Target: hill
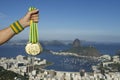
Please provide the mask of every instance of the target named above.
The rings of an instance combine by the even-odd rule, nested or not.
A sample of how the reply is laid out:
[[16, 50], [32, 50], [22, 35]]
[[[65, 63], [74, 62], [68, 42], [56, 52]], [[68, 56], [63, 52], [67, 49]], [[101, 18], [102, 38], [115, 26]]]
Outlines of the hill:
[[0, 65], [0, 80], [15, 80], [16, 77], [16, 80], [27, 80], [29, 79], [23, 76], [18, 74], [11, 71], [6, 70], [2, 67]]
[[66, 52], [75, 53], [79, 55], [86, 56], [93, 56], [97, 57], [101, 55], [100, 54], [98, 50], [94, 47], [90, 46], [84, 47], [86, 46], [81, 46], [80, 44], [80, 40], [78, 39], [76, 39], [73, 41], [72, 48], [69, 49], [62, 52]]

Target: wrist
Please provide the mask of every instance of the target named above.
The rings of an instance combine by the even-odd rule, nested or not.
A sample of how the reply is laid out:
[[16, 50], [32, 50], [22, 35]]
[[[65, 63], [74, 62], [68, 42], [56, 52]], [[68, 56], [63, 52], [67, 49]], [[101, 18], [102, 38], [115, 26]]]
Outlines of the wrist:
[[27, 25], [23, 19], [20, 19], [19, 22], [22, 26], [24, 28], [25, 28], [30, 25]]
[[10, 27], [15, 33], [16, 34], [20, 33], [23, 29], [24, 31], [24, 28], [19, 21], [16, 21], [10, 25]]

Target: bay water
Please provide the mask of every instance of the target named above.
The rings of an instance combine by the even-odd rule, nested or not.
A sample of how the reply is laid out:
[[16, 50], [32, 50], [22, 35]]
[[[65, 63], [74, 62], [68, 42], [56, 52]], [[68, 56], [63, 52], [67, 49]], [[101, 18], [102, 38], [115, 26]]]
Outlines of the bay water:
[[[98, 64], [97, 63], [97, 62], [93, 60], [89, 60], [85, 59], [72, 56], [66, 56], [58, 55], [54, 55], [48, 52], [44, 52], [37, 56], [38, 57], [44, 59], [53, 63], [53, 65], [47, 66], [46, 69], [47, 69], [51, 70], [49, 69], [60, 71], [76, 72], [77, 72], [82, 69], [84, 69], [88, 72], [91, 72], [92, 70], [91, 66], [94, 65]], [[25, 45], [4, 45], [0, 46], [0, 57], [16, 57], [18, 55], [28, 56], [25, 51]], [[102, 54], [107, 54], [113, 56], [114, 56], [116, 52], [120, 49], [120, 44], [113, 43], [111, 44], [92, 44], [92, 46], [93, 46]], [[65, 50], [70, 48], [70, 46], [69, 45], [65, 46], [54, 46], [50, 45], [52, 46], [45, 46], [44, 48], [49, 50], [56, 51]], [[83, 44], [83, 46], [90, 46], [87, 44]]]

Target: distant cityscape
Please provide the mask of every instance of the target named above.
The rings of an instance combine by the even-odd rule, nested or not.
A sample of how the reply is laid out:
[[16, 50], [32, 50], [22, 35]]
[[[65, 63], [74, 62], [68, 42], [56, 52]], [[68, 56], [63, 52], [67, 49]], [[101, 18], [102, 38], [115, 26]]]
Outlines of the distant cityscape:
[[[29, 80], [119, 80], [120, 78], [120, 73], [118, 68], [114, 69], [112, 68], [114, 67], [109, 65], [115, 64], [119, 64], [118, 66], [119, 68], [120, 63], [120, 59], [117, 55], [112, 57], [108, 55], [104, 55], [99, 57], [99, 58], [102, 62], [96, 65], [92, 66], [93, 72], [85, 72], [85, 70], [83, 69], [78, 72], [70, 72], [60, 71], [50, 70], [46, 70], [40, 67], [43, 65], [47, 65], [47, 61], [45, 59], [41, 60], [42, 59], [34, 57], [30, 58], [32, 57], [26, 57], [21, 55], [17, 55], [19, 56], [16, 56], [16, 58], [9, 58], [1, 57], [0, 60], [0, 67], [1, 65], [4, 69], [12, 71], [23, 76], [28, 76], [29, 78]], [[18, 80], [17, 77], [14, 77], [14, 80]], [[19, 80], [21, 80], [20, 77]], [[108, 68], [110, 69], [107, 69]]]
[[[47, 51], [54, 55], [67, 56], [74, 56], [75, 58], [79, 58], [84, 60], [80, 63], [85, 63], [83, 62], [87, 60], [85, 59], [92, 60], [95, 62], [97, 62], [98, 63], [91, 66], [92, 70], [91, 72], [87, 72], [86, 69], [83, 68], [76, 72], [72, 71], [62, 71], [51, 69], [45, 69], [45, 67], [49, 66], [54, 64], [55, 65], [54, 63], [50, 62], [45, 59], [35, 57], [27, 56], [27, 57], [22, 55], [18, 55], [15, 57], [1, 57], [0, 60], [0, 66], [4, 68], [4, 69], [8, 71], [11, 71], [22, 76], [26, 78], [25, 80], [120, 80], [120, 54], [119, 50], [118, 53], [113, 56], [107, 54], [101, 55], [99, 55], [99, 53], [95, 47], [90, 45], [88, 47], [88, 45], [84, 47], [85, 46], [81, 46], [82, 43], [77, 39], [72, 42], [68, 43], [65, 44], [72, 46], [73, 47], [68, 48], [68, 50], [61, 50], [61, 49], [57, 51], [51, 50], [46, 49], [45, 51]], [[44, 46], [49, 45], [54, 45], [55, 47], [58, 46], [58, 47], [62, 45], [63, 46], [67, 46], [61, 42], [54, 40], [56, 41], [47, 42], [49, 41], [44, 41]], [[25, 45], [25, 41], [22, 41], [18, 43], [16, 42], [12, 43], [12, 42], [9, 44], [5, 44], [8, 45], [17, 45], [21, 46]], [[22, 80], [22, 78], [17, 76], [18, 75], [14, 75], [13, 80]], [[4, 70], [2, 69], [0, 69], [0, 72], [1, 74]], [[71, 60], [73, 64], [75, 62], [77, 61]], [[4, 80], [3, 77], [1, 77], [0, 80]], [[0, 76], [4, 76], [5, 75], [0, 74]], [[69, 65], [71, 66], [67, 66], [68, 68], [73, 65]], [[66, 61], [69, 61], [67, 58]], [[90, 62], [88, 63], [93, 63], [91, 62]], [[84, 53], [83, 55], [81, 54]], [[95, 54], [92, 54], [93, 53]]]

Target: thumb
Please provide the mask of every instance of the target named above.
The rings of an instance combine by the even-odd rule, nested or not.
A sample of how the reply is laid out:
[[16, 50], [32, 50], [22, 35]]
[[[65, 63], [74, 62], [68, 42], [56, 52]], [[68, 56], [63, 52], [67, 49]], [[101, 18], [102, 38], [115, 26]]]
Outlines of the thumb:
[[37, 8], [36, 10], [30, 11], [27, 13], [31, 15], [34, 14], [38, 13], [39, 11]]

